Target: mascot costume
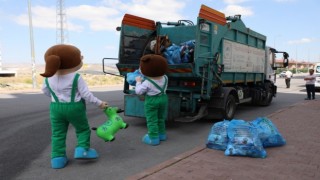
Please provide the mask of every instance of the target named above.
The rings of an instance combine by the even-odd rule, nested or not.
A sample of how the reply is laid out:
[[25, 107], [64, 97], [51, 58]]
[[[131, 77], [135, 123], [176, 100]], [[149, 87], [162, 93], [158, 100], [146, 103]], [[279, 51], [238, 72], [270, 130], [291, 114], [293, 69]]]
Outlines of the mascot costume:
[[40, 75], [46, 78], [42, 88], [45, 95], [51, 97], [50, 110], [50, 117], [52, 134], [51, 139], [52, 150], [51, 155], [51, 164], [52, 168], [57, 169], [64, 168], [67, 164], [68, 160], [66, 154], [66, 138], [69, 124], [71, 124], [75, 129], [77, 140], [77, 144], [74, 153], [74, 159], [94, 159], [98, 158], [98, 154], [95, 149], [90, 148], [90, 140], [91, 130], [90, 130], [86, 113], [86, 106], [85, 101], [89, 102], [103, 109], [107, 108], [107, 103], [100, 100], [94, 96], [89, 90], [86, 84], [80, 75], [75, 72], [82, 67], [82, 57], [81, 52], [77, 47], [70, 45], [60, 44], [51, 47], [47, 50], [44, 56], [45, 60], [45, 72]]
[[145, 102], [144, 107], [147, 124], [148, 133], [141, 139], [145, 144], [152, 145], [159, 145], [161, 141], [167, 140], [165, 123], [167, 115], [168, 103], [168, 98], [166, 92], [168, 82], [168, 78], [165, 74], [168, 69], [168, 65], [167, 60], [163, 57], [159, 55], [152, 54], [148, 54], [141, 57], [140, 62], [140, 70], [144, 77], [143, 83], [141, 76], [136, 77], [136, 82], [135, 93], [141, 95], [145, 95]]

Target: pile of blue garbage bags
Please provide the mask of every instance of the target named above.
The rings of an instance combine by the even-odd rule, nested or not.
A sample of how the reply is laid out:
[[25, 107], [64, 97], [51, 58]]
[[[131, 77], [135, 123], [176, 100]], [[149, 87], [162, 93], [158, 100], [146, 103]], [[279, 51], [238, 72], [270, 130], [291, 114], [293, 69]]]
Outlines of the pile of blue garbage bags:
[[190, 63], [188, 62], [192, 61], [192, 55], [194, 52], [195, 44], [195, 40], [190, 40], [180, 44], [180, 46], [173, 44], [170, 46], [164, 49], [163, 55], [167, 60], [168, 64], [173, 64]]
[[229, 120], [225, 120], [215, 123], [212, 127], [208, 136], [207, 142], [206, 144], [207, 148], [219, 150], [224, 151], [225, 156], [245, 156], [257, 158], [267, 158], [267, 153], [265, 148], [270, 147], [274, 147], [286, 145], [286, 141], [271, 120], [265, 117], [259, 117], [254, 120], [248, 121], [234, 119], [230, 121]]
[[[195, 40], [190, 40], [180, 44], [180, 46], [173, 44], [172, 43], [169, 47], [165, 48], [162, 55], [165, 57], [169, 65], [170, 64], [175, 64], [188, 63], [192, 62], [192, 56], [194, 52], [195, 44]], [[143, 79], [144, 75], [140, 72], [140, 69], [138, 69], [133, 72], [127, 73], [126, 77], [126, 81], [132, 86], [135, 86], [136, 84], [135, 78], [140, 75]]]

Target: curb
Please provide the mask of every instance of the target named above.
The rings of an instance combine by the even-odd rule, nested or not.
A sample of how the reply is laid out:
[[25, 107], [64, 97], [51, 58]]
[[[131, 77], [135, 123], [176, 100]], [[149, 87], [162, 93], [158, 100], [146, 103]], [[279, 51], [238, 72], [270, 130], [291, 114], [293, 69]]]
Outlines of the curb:
[[185, 152], [175, 157], [157, 165], [153, 167], [147, 169], [142, 172], [126, 178], [126, 180], [139, 180], [147, 177], [162, 170], [175, 164], [181, 161], [182, 160], [187, 158], [206, 149], [206, 147], [204, 146], [199, 146], [195, 148]]
[[279, 113], [280, 113], [289, 109], [294, 108], [294, 107], [303, 105], [312, 103], [314, 101], [319, 101], [316, 99], [314, 100], [304, 100], [300, 102], [298, 102], [294, 104], [278, 110], [273, 113], [269, 114], [267, 117], [271, 118], [272, 117]]

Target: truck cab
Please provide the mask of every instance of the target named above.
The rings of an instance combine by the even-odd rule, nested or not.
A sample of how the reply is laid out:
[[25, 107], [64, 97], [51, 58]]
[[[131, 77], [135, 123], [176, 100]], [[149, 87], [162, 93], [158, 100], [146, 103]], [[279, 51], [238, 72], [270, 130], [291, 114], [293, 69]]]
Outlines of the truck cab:
[[316, 90], [320, 90], [320, 63], [316, 63], [314, 67], [314, 73], [316, 76], [315, 88]]

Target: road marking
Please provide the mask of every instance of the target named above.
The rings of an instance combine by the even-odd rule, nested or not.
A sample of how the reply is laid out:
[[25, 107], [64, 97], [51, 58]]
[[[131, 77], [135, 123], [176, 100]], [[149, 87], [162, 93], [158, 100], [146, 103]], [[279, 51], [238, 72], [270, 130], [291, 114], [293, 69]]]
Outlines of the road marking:
[[10, 94], [0, 94], [0, 99], [9, 99], [18, 98], [14, 95]]

